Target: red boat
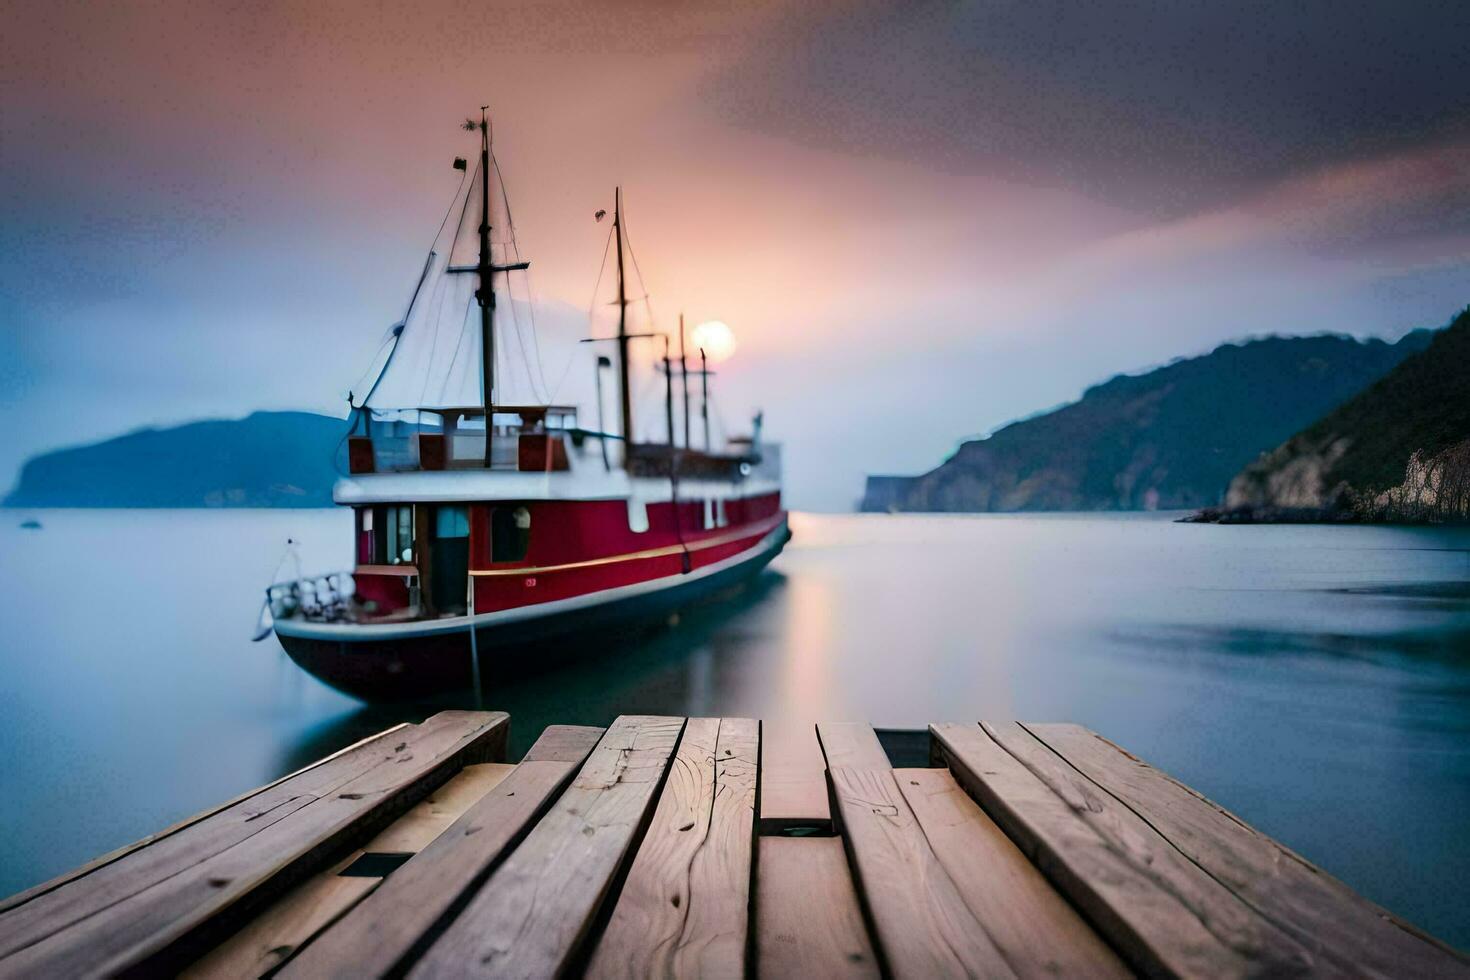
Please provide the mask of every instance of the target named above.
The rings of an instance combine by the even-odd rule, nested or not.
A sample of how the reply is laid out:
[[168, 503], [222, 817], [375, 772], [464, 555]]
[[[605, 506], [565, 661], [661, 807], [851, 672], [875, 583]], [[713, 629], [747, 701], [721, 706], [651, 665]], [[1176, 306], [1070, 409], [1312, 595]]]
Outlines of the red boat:
[[[609, 340], [619, 376], [620, 430], [583, 429], [572, 405], [496, 403], [497, 371], [507, 360], [505, 347], [524, 335], [512, 302], [497, 303], [497, 287], [523, 270], [484, 117], [465, 125], [481, 134], [478, 167], [455, 161], [464, 176], [403, 321], [393, 329], [386, 355], [365, 399], [353, 407], [346, 474], [334, 487], [334, 501], [355, 511], [356, 565], [351, 572], [272, 585], [266, 596], [276, 635], [292, 660], [327, 684], [365, 700], [398, 700], [479, 685], [512, 655], [549, 651], [571, 634], [660, 620], [687, 603], [728, 590], [756, 574], [781, 551], [790, 536], [781, 496], [779, 448], [761, 443], [758, 416], [751, 437], [731, 439], [717, 451], [709, 443], [707, 369], [690, 370], [679, 328], [680, 357], [664, 341], [664, 442], [635, 441], [629, 343], [650, 334], [630, 333], [623, 267], [625, 236], [620, 192], [615, 199], [611, 238], [616, 240], [618, 330]], [[690, 446], [689, 373], [702, 379], [705, 447]], [[683, 379], [683, 444], [675, 437], [675, 374]], [[610, 358], [598, 358], [598, 384]]]

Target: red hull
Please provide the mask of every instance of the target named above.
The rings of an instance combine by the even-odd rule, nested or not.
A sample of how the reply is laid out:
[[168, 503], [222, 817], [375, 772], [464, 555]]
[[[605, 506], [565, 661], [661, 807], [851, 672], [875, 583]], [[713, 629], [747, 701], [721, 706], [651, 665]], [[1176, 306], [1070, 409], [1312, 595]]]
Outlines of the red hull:
[[[518, 619], [514, 610], [491, 615], [474, 629], [482, 676], [487, 681], [551, 664], [564, 649], [555, 642], [566, 638], [658, 623], [673, 610], [726, 593], [755, 576], [781, 551], [790, 536], [782, 516], [776, 525], [742, 553], [728, 556], [702, 572], [674, 573], [664, 583], [648, 582], [611, 590], [603, 601], [597, 595], [582, 596], [583, 603], [537, 616], [532, 609]], [[295, 662], [319, 679], [345, 693], [369, 701], [410, 701], [471, 686], [471, 638], [467, 625], [422, 635], [378, 636], [363, 628], [323, 626], [300, 635], [278, 626], [280, 642]]]

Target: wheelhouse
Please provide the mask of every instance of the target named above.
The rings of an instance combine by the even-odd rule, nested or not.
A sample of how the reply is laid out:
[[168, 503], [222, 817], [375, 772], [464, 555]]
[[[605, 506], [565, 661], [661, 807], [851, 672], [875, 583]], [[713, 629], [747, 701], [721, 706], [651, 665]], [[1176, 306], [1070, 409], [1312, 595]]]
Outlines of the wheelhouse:
[[474, 570], [511, 568], [525, 565], [531, 549], [534, 501], [498, 501], [474, 503], [402, 503], [376, 504], [353, 507], [357, 529], [357, 552], [353, 575], [358, 606], [364, 619], [432, 618], [463, 614], [468, 610]]

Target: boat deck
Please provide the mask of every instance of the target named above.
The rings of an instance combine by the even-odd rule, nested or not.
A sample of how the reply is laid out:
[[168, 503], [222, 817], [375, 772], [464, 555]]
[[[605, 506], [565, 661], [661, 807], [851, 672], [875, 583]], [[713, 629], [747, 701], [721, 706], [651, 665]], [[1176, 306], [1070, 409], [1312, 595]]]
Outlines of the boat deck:
[[[733, 718], [621, 716], [606, 729], [550, 726], [517, 765], [505, 763], [509, 718], [501, 712], [448, 711], [386, 732], [0, 904], [0, 977], [182, 974], [193, 977], [448, 976], [742, 976], [790, 977], [1395, 975], [1470, 976], [1470, 963], [1188, 788], [1085, 728], [1066, 724], [949, 723], [890, 739], [861, 724], [792, 725]], [[896, 754], [927, 765], [894, 767], [884, 743]]]

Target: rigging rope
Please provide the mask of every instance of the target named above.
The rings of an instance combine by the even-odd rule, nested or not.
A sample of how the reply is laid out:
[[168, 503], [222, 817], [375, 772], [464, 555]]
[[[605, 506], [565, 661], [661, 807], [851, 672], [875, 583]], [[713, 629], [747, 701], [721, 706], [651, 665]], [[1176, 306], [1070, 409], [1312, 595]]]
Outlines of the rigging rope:
[[[588, 326], [588, 333], [592, 332], [597, 301], [597, 296], [603, 276], [607, 267], [611, 244], [613, 237], [613, 227], [609, 225], [604, 251], [587, 310]], [[550, 396], [547, 402], [553, 401], [560, 392], [567, 378], [576, 359], [576, 353], [575, 348], [569, 356], [562, 374]]]
[[[445, 259], [446, 269], [436, 283], [435, 292], [438, 302], [433, 321], [435, 327], [424, 372], [424, 379], [418, 403], [421, 407], [427, 400], [427, 395], [432, 379], [431, 370], [437, 350], [440, 331], [438, 327], [443, 321], [444, 307], [450, 298], [445, 294], [450, 292], [447, 268], [454, 260], [454, 247], [458, 242], [470, 208], [474, 185], [471, 183], [471, 191], [465, 194], [463, 207]], [[459, 336], [440, 385], [437, 401], [446, 401], [449, 380], [453, 374], [465, 338], [470, 307], [468, 303], [460, 322]], [[472, 180], [481, 173], [478, 162], [472, 174], [466, 169], [467, 178]], [[449, 219], [447, 215], [439, 230], [441, 234]], [[449, 209], [452, 214], [454, 206], [452, 201]]]
[[626, 216], [623, 220], [625, 233], [624, 237], [639, 285], [643, 292], [642, 296], [633, 301], [636, 302], [641, 300], [644, 304], [648, 318], [650, 330], [654, 325], [654, 317], [651, 302], [651, 294], [641, 272], [632, 243], [631, 236], [627, 229]]
[[[524, 270], [528, 312], [530, 320], [530, 333], [534, 354], [528, 349], [521, 331], [520, 321], [515, 311], [513, 279], [507, 275], [507, 292], [510, 299], [512, 320], [527, 368], [528, 381], [531, 381], [534, 394], [536, 379], [531, 377], [530, 371], [533, 355], [537, 375], [540, 381], [540, 391], [549, 405], [550, 399], [542, 361], [537, 330], [534, 299], [532, 295], [530, 271]], [[506, 183], [496, 157], [492, 151], [491, 156], [506, 214], [509, 236], [508, 246], [513, 252], [514, 263], [519, 263], [521, 259]]]
[[[469, 177], [469, 172], [465, 171], [447, 208], [440, 225], [431, 241], [424, 267], [412, 293], [403, 318], [396, 324], [391, 336], [392, 348], [367, 393], [361, 401], [362, 410], [367, 410], [367, 404], [372, 394], [377, 388], [392, 361], [412, 310], [427, 279], [435, 256], [434, 245], [438, 240], [454, 211], [454, 204]], [[345, 433], [335, 452], [339, 450], [347, 437]], [[349, 412], [349, 426], [347, 432], [351, 432], [352, 420]], [[372, 360], [377, 360], [377, 352]], [[377, 350], [381, 352], [383, 345]]]

